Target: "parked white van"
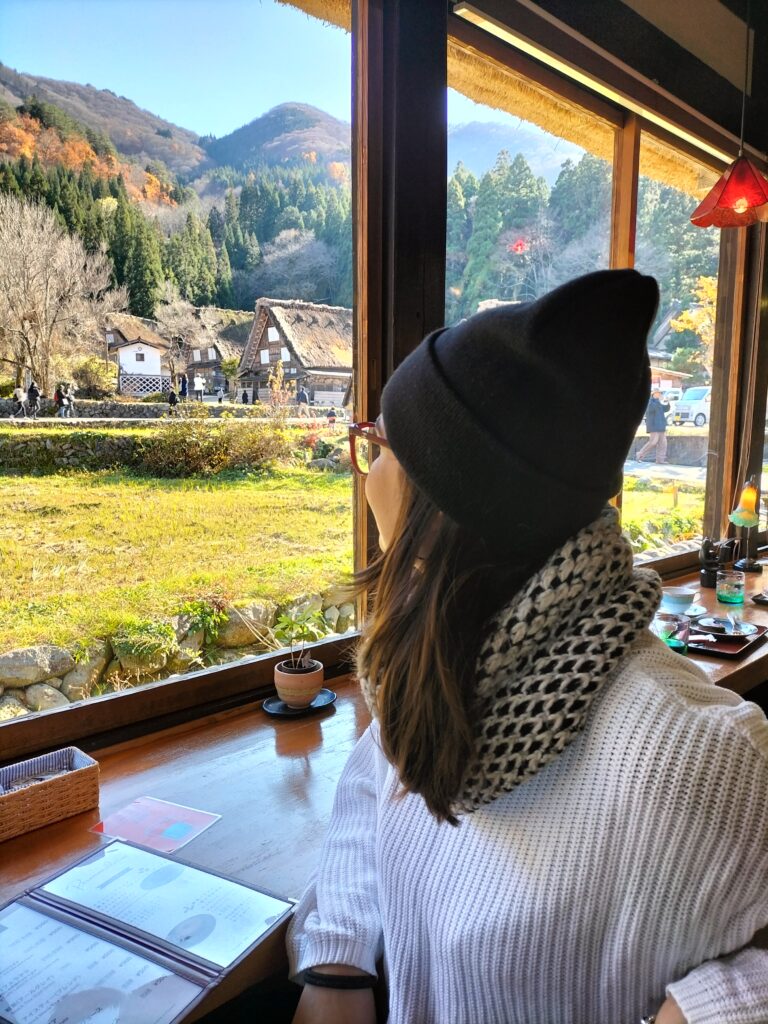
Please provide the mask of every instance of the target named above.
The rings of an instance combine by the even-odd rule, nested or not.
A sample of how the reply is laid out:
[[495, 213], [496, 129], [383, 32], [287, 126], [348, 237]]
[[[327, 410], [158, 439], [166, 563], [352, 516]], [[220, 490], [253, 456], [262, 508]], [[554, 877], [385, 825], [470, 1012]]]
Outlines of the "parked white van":
[[673, 421], [676, 426], [686, 423], [692, 423], [697, 426], [702, 426], [709, 422], [712, 390], [711, 386], [699, 386], [686, 389], [681, 398], [675, 405]]

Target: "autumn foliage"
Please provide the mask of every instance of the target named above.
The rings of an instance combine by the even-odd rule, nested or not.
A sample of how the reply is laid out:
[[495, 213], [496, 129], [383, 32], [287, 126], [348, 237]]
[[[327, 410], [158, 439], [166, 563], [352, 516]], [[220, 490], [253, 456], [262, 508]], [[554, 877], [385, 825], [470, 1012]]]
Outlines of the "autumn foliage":
[[176, 205], [167, 188], [156, 176], [133, 165], [123, 163], [110, 154], [98, 155], [87, 139], [80, 135], [68, 134], [65, 138], [56, 127], [46, 127], [37, 119], [27, 114], [21, 114], [0, 122], [0, 161], [12, 161], [24, 157], [30, 160], [37, 157], [45, 169], [58, 164], [69, 170], [80, 172], [89, 163], [94, 176], [106, 178], [122, 175], [130, 199], [156, 204]]

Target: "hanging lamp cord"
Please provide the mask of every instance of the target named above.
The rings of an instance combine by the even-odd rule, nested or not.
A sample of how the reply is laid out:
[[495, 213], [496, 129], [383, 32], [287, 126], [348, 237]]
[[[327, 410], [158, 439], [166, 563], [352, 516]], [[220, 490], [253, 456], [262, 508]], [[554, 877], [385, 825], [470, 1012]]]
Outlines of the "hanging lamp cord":
[[744, 82], [742, 96], [741, 119], [739, 153], [740, 158], [743, 154], [744, 141], [745, 131], [745, 118], [746, 100], [749, 81], [750, 61], [750, 34], [751, 12], [751, 0], [747, 0], [747, 10], [745, 28], [745, 57]]

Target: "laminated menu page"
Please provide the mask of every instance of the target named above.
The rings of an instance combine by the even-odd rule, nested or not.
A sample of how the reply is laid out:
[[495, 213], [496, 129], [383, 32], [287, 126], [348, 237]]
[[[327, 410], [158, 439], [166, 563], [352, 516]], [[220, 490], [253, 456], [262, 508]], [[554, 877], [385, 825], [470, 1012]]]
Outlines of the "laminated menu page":
[[0, 1021], [17, 1024], [170, 1024], [183, 1020], [192, 1006], [234, 966], [247, 958], [290, 915], [291, 902], [203, 869], [121, 842], [112, 843], [0, 910]]

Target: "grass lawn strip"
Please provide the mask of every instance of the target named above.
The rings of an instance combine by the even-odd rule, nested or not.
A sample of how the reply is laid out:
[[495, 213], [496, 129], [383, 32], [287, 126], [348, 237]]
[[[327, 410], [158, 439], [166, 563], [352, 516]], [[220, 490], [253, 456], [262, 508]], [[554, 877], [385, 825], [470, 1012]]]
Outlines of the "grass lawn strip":
[[216, 593], [233, 600], [266, 599], [280, 603], [311, 592], [321, 592], [352, 571], [352, 477], [287, 468], [271, 474], [241, 479], [147, 479], [116, 472], [57, 474], [39, 476], [0, 474], [4, 512], [0, 525], [0, 652], [41, 642], [70, 646], [76, 642], [112, 633], [121, 622], [174, 615], [185, 601]]

